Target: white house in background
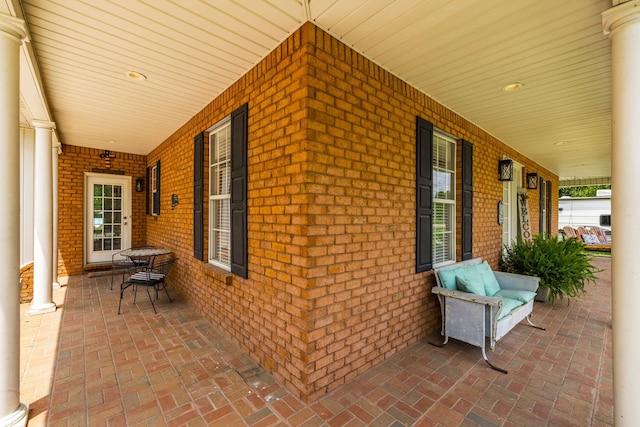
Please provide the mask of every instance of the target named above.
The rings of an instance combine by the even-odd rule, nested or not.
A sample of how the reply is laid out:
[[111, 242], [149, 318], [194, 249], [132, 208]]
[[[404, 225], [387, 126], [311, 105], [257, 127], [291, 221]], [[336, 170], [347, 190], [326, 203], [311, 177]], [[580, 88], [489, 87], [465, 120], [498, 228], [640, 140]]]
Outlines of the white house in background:
[[595, 197], [573, 197], [565, 196], [560, 198], [559, 203], [559, 209], [558, 224], [560, 229], [566, 226], [577, 227], [581, 226], [586, 227], [597, 226], [606, 230], [607, 235], [611, 235], [611, 190], [598, 190]]

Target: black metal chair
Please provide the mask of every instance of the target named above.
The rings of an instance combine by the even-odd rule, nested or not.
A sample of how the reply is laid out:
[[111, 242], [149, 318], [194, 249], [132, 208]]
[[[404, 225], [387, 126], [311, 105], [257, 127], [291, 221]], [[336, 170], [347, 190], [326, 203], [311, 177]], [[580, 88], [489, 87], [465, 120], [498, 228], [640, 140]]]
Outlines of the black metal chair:
[[132, 258], [121, 255], [125, 252], [131, 250], [153, 248], [153, 246], [142, 246], [140, 247], [124, 249], [112, 255], [112, 265], [111, 284], [110, 289], [113, 290], [114, 278], [117, 273], [122, 272], [123, 276], [123, 283], [127, 275], [134, 273], [147, 266], [149, 263], [148, 257], [142, 258]]
[[[137, 292], [139, 286], [144, 286], [155, 313], [157, 313], [154, 301], [158, 299], [159, 291], [164, 290], [170, 302], [173, 302], [168, 292], [165, 278], [173, 264], [177, 261], [177, 256], [153, 262], [153, 261], [142, 270], [131, 274], [128, 279], [124, 281], [121, 288], [119, 305], [117, 314], [121, 314], [121, 305], [125, 289], [129, 287], [133, 287], [134, 295], [133, 303], [136, 304]], [[150, 289], [154, 290], [154, 298], [151, 297]]]

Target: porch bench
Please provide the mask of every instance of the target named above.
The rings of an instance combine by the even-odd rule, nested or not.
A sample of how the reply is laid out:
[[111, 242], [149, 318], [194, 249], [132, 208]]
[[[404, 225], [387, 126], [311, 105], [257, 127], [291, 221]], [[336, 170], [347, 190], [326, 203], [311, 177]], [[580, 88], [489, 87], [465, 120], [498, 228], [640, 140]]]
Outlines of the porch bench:
[[441, 333], [444, 338], [444, 343], [433, 345], [443, 346], [452, 338], [480, 347], [483, 358], [491, 368], [504, 373], [508, 372], [491, 364], [486, 355], [486, 338], [489, 338], [489, 348], [493, 351], [497, 342], [525, 317], [530, 325], [539, 329], [544, 329], [534, 324], [530, 319], [540, 278], [536, 277], [493, 271], [487, 263], [479, 258], [474, 258], [435, 269], [437, 285], [431, 290], [440, 300], [442, 323]]

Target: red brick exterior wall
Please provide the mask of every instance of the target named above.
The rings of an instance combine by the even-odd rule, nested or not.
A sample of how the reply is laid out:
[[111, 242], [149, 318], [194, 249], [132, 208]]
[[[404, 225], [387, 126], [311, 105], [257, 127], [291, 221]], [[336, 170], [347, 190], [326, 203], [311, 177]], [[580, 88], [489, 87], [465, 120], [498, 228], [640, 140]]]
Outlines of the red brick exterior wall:
[[21, 289], [20, 292], [20, 303], [30, 303], [33, 298], [33, 261], [21, 267], [20, 272]]
[[[58, 205], [59, 214], [58, 229], [58, 270], [59, 276], [82, 274], [83, 270], [84, 230], [84, 172], [92, 172], [93, 168], [102, 169], [107, 169], [105, 159], [98, 157], [104, 151], [68, 145], [63, 145], [63, 153], [58, 156], [58, 172], [59, 176]], [[146, 177], [146, 156], [111, 151], [115, 157], [110, 159], [110, 169], [114, 171], [124, 171], [124, 175], [132, 177], [132, 186], [131, 190], [132, 200], [132, 246], [139, 246], [145, 244], [146, 237], [145, 192], [135, 193], [135, 184], [136, 178]]]
[[[474, 219], [473, 254], [487, 259], [495, 268], [500, 254], [502, 228], [496, 222], [496, 204], [502, 197], [502, 185], [497, 176], [497, 161], [506, 155], [538, 173], [557, 189], [557, 177], [310, 24], [305, 25], [149, 155], [147, 165], [161, 159], [161, 216], [147, 218], [148, 243], [169, 247], [181, 258], [170, 278], [171, 286], [209, 319], [222, 328], [268, 370], [302, 398], [313, 400], [438, 328], [440, 307], [429, 291], [434, 284], [433, 273], [415, 274], [415, 120], [416, 114], [434, 123], [435, 127], [474, 144]], [[246, 281], [193, 258], [193, 136], [217, 123], [245, 102], [249, 103], [248, 177], [249, 277]], [[533, 230], [537, 230], [537, 189], [529, 192]], [[177, 194], [180, 204], [171, 210], [171, 194]], [[205, 185], [205, 235], [208, 216]], [[552, 229], [557, 230], [557, 214]], [[552, 206], [557, 213], [557, 199]]]
[[[169, 276], [170, 286], [301, 398], [310, 402], [440, 327], [439, 305], [429, 290], [434, 285], [433, 272], [415, 274], [415, 115], [431, 121], [436, 128], [474, 144], [473, 255], [485, 258], [496, 268], [501, 248], [502, 228], [496, 221], [496, 204], [502, 197], [502, 185], [497, 176], [497, 161], [506, 155], [553, 183], [554, 192], [558, 187], [557, 177], [365, 58], [308, 22], [147, 156], [116, 153], [111, 167], [135, 178], [147, 176], [144, 169], [161, 159], [161, 214], [156, 217], [145, 215], [145, 194], [132, 191], [134, 212], [132, 245], [152, 244], [172, 249], [180, 259]], [[248, 214], [249, 274], [246, 280], [193, 258], [193, 138], [226, 117], [243, 103], [248, 103]], [[60, 274], [82, 274], [83, 172], [106, 167], [99, 150], [67, 146], [59, 159], [60, 196], [59, 253]], [[538, 229], [538, 190], [529, 191], [533, 231]], [[205, 259], [207, 250], [208, 188], [205, 184]], [[171, 195], [176, 194], [180, 203], [171, 209]], [[553, 198], [553, 213], [557, 212], [558, 200]], [[551, 229], [558, 230], [556, 214]], [[208, 159], [208, 139], [204, 151]], [[458, 212], [458, 237], [461, 232]]]

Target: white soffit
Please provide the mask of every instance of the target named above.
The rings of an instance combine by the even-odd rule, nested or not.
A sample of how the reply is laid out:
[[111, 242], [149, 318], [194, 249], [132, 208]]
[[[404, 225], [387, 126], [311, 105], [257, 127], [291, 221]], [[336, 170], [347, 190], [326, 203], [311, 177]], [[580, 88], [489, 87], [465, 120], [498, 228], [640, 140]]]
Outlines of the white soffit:
[[[227, 0], [143, 1], [115, 0], [106, 2], [35, 0], [21, 1], [53, 119], [64, 143], [96, 148], [147, 154], [269, 53], [308, 18], [335, 37], [509, 145], [563, 177], [610, 176], [610, 41], [602, 32], [601, 13], [611, 7], [608, 0], [588, 0], [561, 2], [550, 0], [309, 0], [267, 0], [237, 1]], [[131, 70], [146, 75], [147, 81], [135, 81], [124, 75]], [[500, 89], [513, 82], [524, 83], [518, 91], [506, 92]]]

